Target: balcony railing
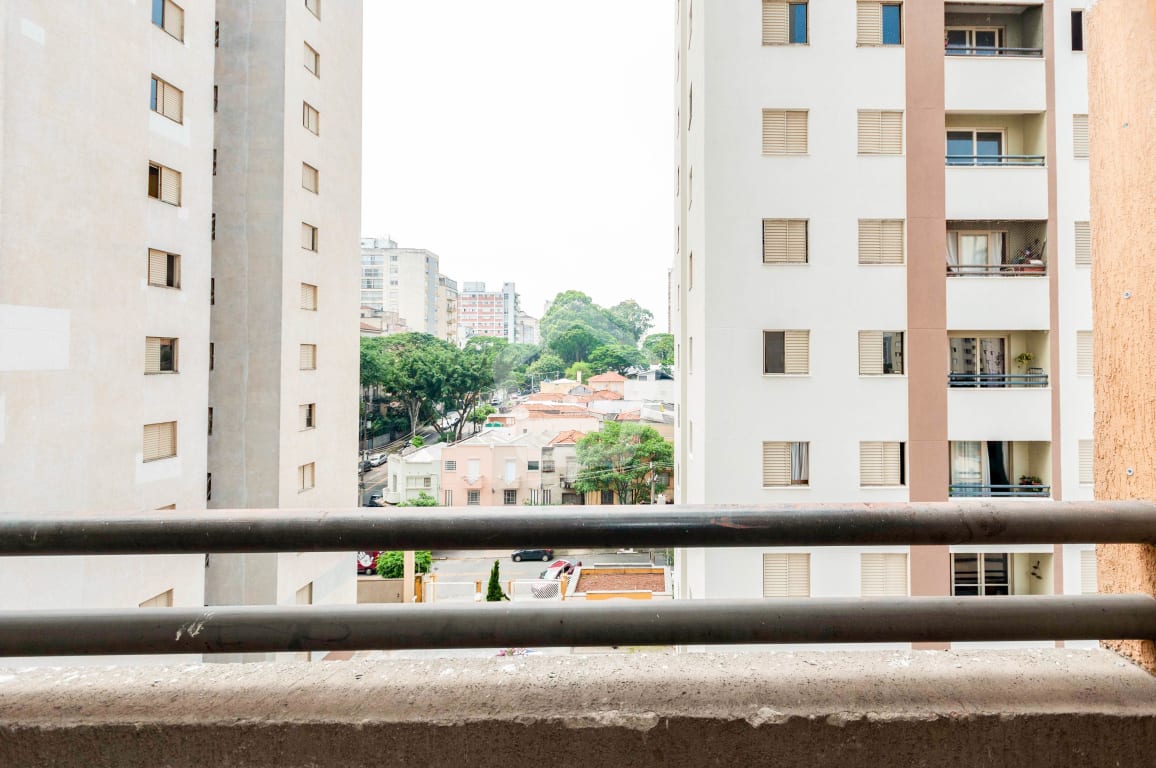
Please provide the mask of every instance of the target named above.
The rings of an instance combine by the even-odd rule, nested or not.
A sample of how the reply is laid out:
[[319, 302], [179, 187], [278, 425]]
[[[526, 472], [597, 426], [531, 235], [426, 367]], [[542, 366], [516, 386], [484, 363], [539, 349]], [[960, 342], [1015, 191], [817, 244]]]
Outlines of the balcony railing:
[[1033, 372], [1021, 374], [987, 373], [959, 373], [951, 372], [948, 377], [948, 385], [952, 388], [990, 388], [1027, 387], [1035, 388], [1048, 386], [1048, 374], [1041, 372]]
[[1046, 157], [1042, 155], [975, 155], [947, 154], [945, 157], [947, 166], [1023, 166], [1040, 167], [1044, 166]]
[[968, 46], [948, 45], [945, 49], [945, 56], [964, 56], [1034, 58], [1041, 58], [1043, 54], [1043, 48], [1026, 48], [983, 46]]
[[958, 483], [952, 483], [949, 488], [949, 497], [954, 498], [979, 497], [991, 498], [1034, 497], [1046, 498], [1050, 496], [1051, 487], [1047, 485], [1005, 485]]
[[[1156, 638], [1156, 599], [1143, 595], [1068, 596], [705, 600], [635, 603], [431, 605], [271, 606], [0, 612], [0, 656], [373, 650], [377, 649], [676, 644], [920, 642]], [[1011, 503], [997, 507], [964, 503], [783, 505], [772, 507], [571, 507], [535, 512], [451, 508], [380, 511], [219, 510], [167, 517], [150, 513], [110, 517], [0, 518], [0, 556], [299, 552], [375, 550], [525, 548], [549, 542], [555, 547], [747, 547], [1068, 543], [1156, 543], [1156, 503], [1108, 502]]]
[[1020, 263], [978, 264], [947, 264], [947, 276], [1007, 276], [1011, 277], [1022, 276], [1044, 276], [1048, 273], [1046, 264], [1042, 260]]

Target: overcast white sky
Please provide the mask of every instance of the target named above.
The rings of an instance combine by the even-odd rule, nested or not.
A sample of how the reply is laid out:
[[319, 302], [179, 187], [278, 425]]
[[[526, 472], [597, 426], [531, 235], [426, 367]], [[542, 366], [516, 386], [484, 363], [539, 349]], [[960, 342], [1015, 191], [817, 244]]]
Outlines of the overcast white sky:
[[565, 288], [582, 290], [606, 307], [631, 297], [655, 313], [655, 331], [666, 331], [666, 274], [673, 257], [674, 121], [674, 11], [670, 2], [640, 0], [364, 0], [363, 236], [392, 236], [401, 246], [427, 248], [440, 256], [442, 272], [459, 281], [516, 282], [525, 311], [540, 317], [544, 302]]

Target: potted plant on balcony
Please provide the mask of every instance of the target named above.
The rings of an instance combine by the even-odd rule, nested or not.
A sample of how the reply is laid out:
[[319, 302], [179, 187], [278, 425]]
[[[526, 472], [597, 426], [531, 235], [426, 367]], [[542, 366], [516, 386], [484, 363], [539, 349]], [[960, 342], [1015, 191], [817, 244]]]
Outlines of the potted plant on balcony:
[[1034, 357], [1033, 353], [1027, 351], [1023, 351], [1014, 358], [1015, 363], [1022, 369], [1023, 369], [1029, 364], [1034, 361]]
[[1043, 483], [1041, 478], [1033, 475], [1021, 475], [1019, 478], [1019, 486], [1027, 488], [1024, 495], [1043, 494]]

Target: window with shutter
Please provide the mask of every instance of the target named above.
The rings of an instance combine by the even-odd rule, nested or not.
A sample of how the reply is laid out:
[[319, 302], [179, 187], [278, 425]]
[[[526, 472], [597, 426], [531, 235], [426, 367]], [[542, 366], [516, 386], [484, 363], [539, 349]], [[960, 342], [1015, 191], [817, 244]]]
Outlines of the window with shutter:
[[303, 102], [303, 124], [305, 128], [316, 135], [319, 135], [319, 112], [307, 103]]
[[865, 487], [878, 486], [905, 486], [905, 445], [901, 442], [860, 442], [860, 485]]
[[304, 491], [314, 488], [315, 484], [315, 464], [311, 462], [300, 466], [299, 469], [299, 491]]
[[307, 70], [319, 78], [319, 55], [317, 51], [311, 47], [308, 43], [304, 43], [304, 65]]
[[[138, 604], [140, 608], [169, 608], [173, 607], [173, 590], [170, 589], [144, 601]], [[161, 509], [176, 508], [172, 505]]]
[[317, 169], [307, 164], [303, 163], [302, 168], [302, 186], [307, 190], [316, 193], [319, 191], [319, 173]]
[[316, 17], [320, 20], [320, 0], [305, 0], [305, 7]]
[[306, 430], [315, 428], [315, 411], [316, 405], [312, 403], [308, 404], [299, 405], [299, 430]]
[[317, 311], [317, 286], [305, 283], [301, 283], [300, 291], [301, 309]]
[[143, 448], [142, 455], [145, 462], [175, 457], [177, 452], [176, 447], [176, 433], [177, 421], [149, 424], [144, 425], [143, 432]]
[[859, 375], [883, 375], [883, 336], [881, 331], [860, 331], [859, 336]]
[[900, 219], [891, 220], [859, 220], [859, 263], [865, 265], [901, 265], [905, 263], [905, 253], [904, 220]]
[[318, 229], [312, 225], [302, 222], [301, 229], [301, 245], [303, 249], [316, 252], [318, 249]]
[[1090, 485], [1094, 483], [1094, 440], [1080, 440], [1078, 446], [1078, 473], [1079, 483]]
[[1096, 554], [1094, 549], [1086, 549], [1080, 551], [1080, 572], [1081, 594], [1094, 594], [1099, 593]]
[[784, 0], [763, 0], [762, 7], [762, 45], [784, 45], [789, 43], [788, 26], [788, 3]]
[[1091, 266], [1091, 245], [1090, 222], [1084, 221], [1077, 221], [1075, 224], [1075, 264], [1078, 266]]
[[145, 373], [149, 374], [162, 373], [174, 373], [178, 371], [177, 364], [178, 339], [166, 337], [146, 337]]
[[858, 154], [863, 155], [900, 155], [903, 151], [903, 113], [898, 111], [861, 110], [858, 113]]
[[773, 155], [794, 154], [806, 154], [808, 150], [807, 140], [808, 114], [807, 110], [779, 110], [763, 109], [763, 154]]
[[155, 163], [149, 163], [148, 196], [176, 206], [180, 206], [181, 198], [181, 173]]
[[780, 374], [807, 375], [809, 371], [809, 331], [793, 330], [789, 331], [763, 331], [764, 374]]
[[877, 46], [882, 45], [882, 4], [878, 2], [857, 2], [857, 46]]
[[763, 488], [775, 487], [804, 486], [809, 485], [809, 443], [776, 441], [762, 443], [763, 463]]
[[861, 553], [861, 597], [896, 597], [908, 595], [908, 559], [906, 553]]
[[178, 123], [183, 123], [183, 91], [153, 75], [151, 79], [150, 108]]
[[300, 370], [316, 370], [316, 344], [300, 344]]
[[1074, 157], [1078, 159], [1085, 159], [1089, 157], [1088, 115], [1081, 114], [1073, 115], [1073, 139]]
[[806, 553], [763, 553], [763, 597], [776, 598], [810, 597], [810, 555]]
[[152, 286], [176, 288], [180, 288], [180, 256], [176, 254], [171, 254], [161, 251], [150, 249], [148, 253], [148, 284]]
[[763, 264], [808, 264], [808, 221], [804, 219], [763, 219]]
[[1092, 331], [1077, 331], [1077, 350], [1076, 371], [1078, 375], [1093, 375], [1093, 336]]
[[152, 22], [177, 40], [183, 41], [184, 17], [184, 10], [171, 0], [152, 0]]

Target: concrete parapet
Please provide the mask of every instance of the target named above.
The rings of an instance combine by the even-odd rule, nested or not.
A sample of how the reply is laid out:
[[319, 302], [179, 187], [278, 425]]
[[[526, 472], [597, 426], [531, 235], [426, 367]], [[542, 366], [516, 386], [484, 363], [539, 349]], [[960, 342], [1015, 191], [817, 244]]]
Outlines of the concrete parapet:
[[595, 768], [599, 766], [758, 765], [854, 768], [888, 766], [1149, 765], [1156, 742], [1156, 680], [1108, 651], [1048, 650], [565, 656], [358, 661], [323, 664], [272, 664], [147, 667], [0, 669], [0, 766], [290, 768], [297, 766], [404, 765], [503, 766], [532, 762]]

